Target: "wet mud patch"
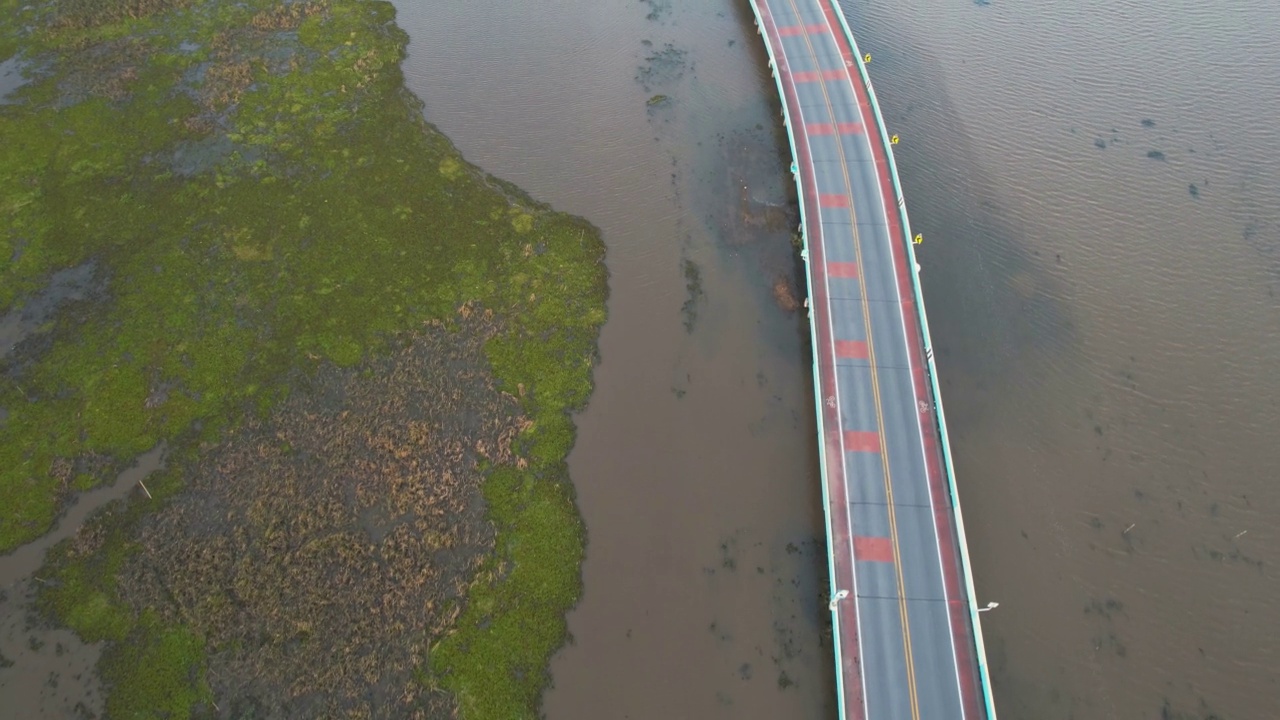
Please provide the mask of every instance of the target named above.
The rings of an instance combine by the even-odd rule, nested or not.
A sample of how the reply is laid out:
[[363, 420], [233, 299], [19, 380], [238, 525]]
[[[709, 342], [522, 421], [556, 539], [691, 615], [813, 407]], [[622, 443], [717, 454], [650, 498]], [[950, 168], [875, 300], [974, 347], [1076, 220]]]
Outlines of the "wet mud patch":
[[[52, 320], [67, 306], [91, 298], [101, 300], [101, 294], [105, 289], [105, 280], [97, 270], [97, 262], [90, 260], [79, 265], [54, 272], [44, 288], [16, 302], [12, 308], [0, 315], [0, 369], [14, 375], [32, 359], [40, 356], [51, 342], [49, 330], [53, 328]], [[20, 346], [28, 340], [33, 347], [19, 351]], [[37, 336], [45, 341], [39, 342]]]
[[795, 313], [805, 305], [804, 265], [799, 261], [799, 250], [804, 246], [799, 230], [799, 211], [792, 187], [776, 183], [788, 159], [776, 155], [778, 139], [769, 137], [770, 129], [758, 126], [720, 135], [718, 143], [720, 175], [712, 185], [735, 202], [714, 204], [720, 210], [710, 221], [722, 247], [732, 250], [750, 249], [757, 262], [756, 271], [775, 305], [785, 313]]
[[724, 139], [721, 145], [731, 197], [737, 198], [736, 205], [727, 206], [725, 216], [721, 218], [723, 243], [734, 248], [766, 242], [778, 236], [785, 236], [799, 226], [798, 206], [778, 197], [773, 188], [762, 188], [756, 179], [762, 176], [760, 169], [769, 162], [762, 149], [763, 143], [753, 137], [756, 133]]
[[121, 569], [119, 593], [139, 614], [151, 608], [168, 624], [186, 624], [207, 646], [207, 679], [217, 717], [445, 717], [453, 714], [453, 699], [420, 681], [430, 645], [452, 627], [461, 612], [463, 594], [495, 541], [480, 489], [486, 467], [519, 464], [511, 444], [528, 424], [515, 397], [497, 390], [484, 355], [484, 343], [494, 335], [495, 325], [476, 312], [455, 330], [434, 322], [405, 341], [387, 357], [348, 370], [329, 365], [299, 383], [291, 397], [266, 418], [247, 422], [188, 466], [185, 491], [141, 524], [137, 551]]

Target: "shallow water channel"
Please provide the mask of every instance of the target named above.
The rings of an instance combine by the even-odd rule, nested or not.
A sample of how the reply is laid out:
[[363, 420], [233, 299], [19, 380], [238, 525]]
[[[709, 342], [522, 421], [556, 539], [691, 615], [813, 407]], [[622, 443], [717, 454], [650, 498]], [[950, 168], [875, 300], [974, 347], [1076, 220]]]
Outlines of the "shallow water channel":
[[163, 468], [166, 446], [162, 443], [140, 456], [110, 484], [79, 494], [49, 533], [0, 558], [0, 668], [7, 671], [0, 674], [0, 717], [30, 719], [96, 716], [102, 709], [102, 687], [94, 669], [100, 654], [100, 645], [86, 645], [69, 629], [52, 627], [36, 619], [30, 608], [34, 598], [36, 583], [46, 582], [37, 573], [51, 547], [73, 535], [94, 512], [132, 492], [146, 493], [145, 478]]

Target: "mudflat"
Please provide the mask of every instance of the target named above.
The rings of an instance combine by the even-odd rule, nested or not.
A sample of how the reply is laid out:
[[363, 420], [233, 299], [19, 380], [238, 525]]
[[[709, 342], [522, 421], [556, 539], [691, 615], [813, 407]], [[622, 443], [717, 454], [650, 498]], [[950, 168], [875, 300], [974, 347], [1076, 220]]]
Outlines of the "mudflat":
[[564, 614], [578, 598], [583, 535], [564, 460], [575, 437], [570, 413], [588, 398], [607, 289], [599, 232], [472, 166], [424, 119], [400, 72], [406, 41], [385, 1], [317, 0], [290, 3], [159, 0], [0, 2], [0, 55], [7, 77], [0, 103], [0, 341], [0, 551], [11, 551], [46, 534], [79, 492], [110, 482], [141, 453], [165, 444], [165, 465], [53, 549], [21, 611], [105, 646], [98, 664], [107, 715], [331, 717], [528, 717], [534, 713], [550, 656], [564, 641]]

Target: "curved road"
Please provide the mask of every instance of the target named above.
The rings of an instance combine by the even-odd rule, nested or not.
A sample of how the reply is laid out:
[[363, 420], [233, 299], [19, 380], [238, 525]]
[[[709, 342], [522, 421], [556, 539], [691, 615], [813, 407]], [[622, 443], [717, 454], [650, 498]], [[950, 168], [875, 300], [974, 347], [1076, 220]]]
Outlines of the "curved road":
[[909, 232], [884, 129], [856, 44], [835, 0], [751, 0], [782, 97], [800, 193], [806, 250], [831, 578], [840, 717], [870, 720], [994, 720], [958, 505], [955, 495], [923, 309], [920, 305]]

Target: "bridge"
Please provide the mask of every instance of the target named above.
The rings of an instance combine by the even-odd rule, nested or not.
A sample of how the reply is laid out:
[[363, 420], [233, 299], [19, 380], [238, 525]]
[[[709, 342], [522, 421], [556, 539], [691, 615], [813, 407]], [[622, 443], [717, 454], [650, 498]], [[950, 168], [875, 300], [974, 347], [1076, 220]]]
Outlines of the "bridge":
[[886, 131], [862, 55], [837, 0], [750, 0], [781, 97], [799, 195], [808, 287], [823, 490], [832, 596], [831, 603], [840, 718], [856, 720], [995, 720], [995, 713], [927, 320], [920, 289], [912, 235], [891, 147], [898, 140]]

